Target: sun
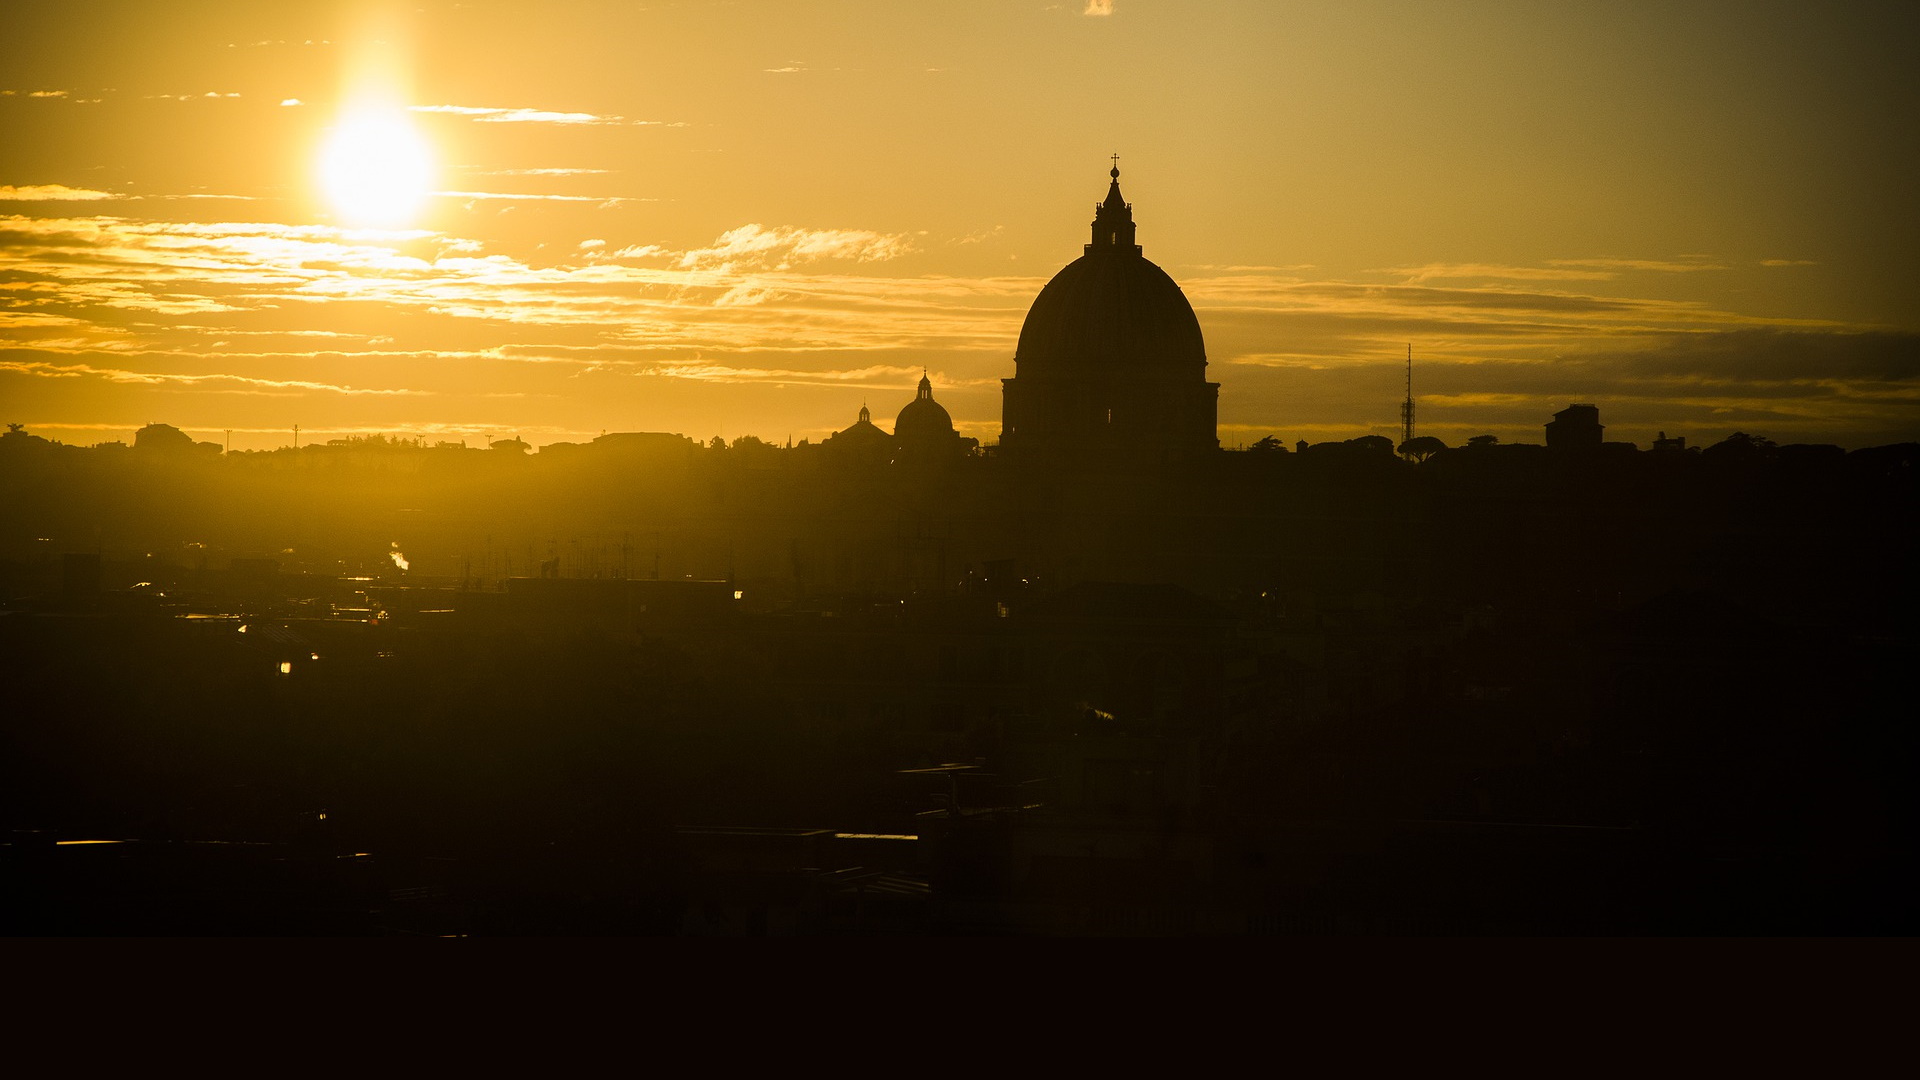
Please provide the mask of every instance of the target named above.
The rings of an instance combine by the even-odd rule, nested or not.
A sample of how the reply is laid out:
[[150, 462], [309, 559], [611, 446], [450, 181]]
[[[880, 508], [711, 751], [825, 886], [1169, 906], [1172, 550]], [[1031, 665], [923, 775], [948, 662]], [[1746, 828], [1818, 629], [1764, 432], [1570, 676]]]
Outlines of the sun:
[[403, 113], [393, 110], [366, 110], [347, 115], [331, 132], [320, 155], [321, 184], [337, 213], [351, 225], [397, 227], [412, 223], [431, 187], [432, 163], [428, 146]]

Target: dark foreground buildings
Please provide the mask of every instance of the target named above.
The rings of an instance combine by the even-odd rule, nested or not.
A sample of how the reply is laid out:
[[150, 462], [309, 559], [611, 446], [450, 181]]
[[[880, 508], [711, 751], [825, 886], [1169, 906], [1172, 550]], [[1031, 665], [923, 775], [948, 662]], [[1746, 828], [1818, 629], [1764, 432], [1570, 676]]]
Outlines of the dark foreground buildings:
[[1115, 177], [1086, 249], [1034, 301], [1006, 387], [1003, 440], [988, 453], [958, 436], [927, 378], [887, 432], [869, 414], [818, 446], [703, 445], [669, 434], [625, 434], [533, 453], [370, 441], [225, 457], [157, 432], [119, 450], [62, 448], [17, 431], [0, 438], [0, 641], [10, 705], [0, 723], [5, 929], [15, 933], [1909, 933], [1913, 930], [1912, 731], [1900, 684], [1914, 662], [1915, 445], [1846, 452], [1740, 436], [1701, 450], [1667, 439], [1651, 453], [1604, 442], [1597, 405], [1573, 405], [1548, 424], [1545, 446], [1474, 445], [1403, 460], [1385, 440], [1221, 452], [1200, 327], [1176, 284], [1143, 257]]

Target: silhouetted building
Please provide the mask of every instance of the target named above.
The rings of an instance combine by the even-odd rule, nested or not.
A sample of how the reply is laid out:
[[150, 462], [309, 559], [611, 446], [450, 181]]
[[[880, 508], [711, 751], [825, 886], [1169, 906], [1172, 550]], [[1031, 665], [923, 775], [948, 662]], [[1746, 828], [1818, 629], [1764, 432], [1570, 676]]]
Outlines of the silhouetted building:
[[1554, 415], [1554, 419], [1544, 427], [1548, 448], [1561, 451], [1572, 450], [1578, 451], [1597, 450], [1602, 444], [1603, 425], [1599, 422], [1598, 407], [1590, 404], [1572, 404]]
[[872, 423], [870, 410], [863, 405], [854, 424], [830, 435], [821, 445], [832, 460], [847, 464], [884, 465], [892, 460], [896, 446], [895, 438]]
[[1206, 358], [1201, 330], [1192, 307], [1172, 277], [1142, 256], [1130, 207], [1120, 195], [1117, 166], [1106, 199], [1097, 208], [1085, 253], [1054, 276], [1031, 307], [1016, 347], [1016, 377], [1004, 380], [1001, 449], [1011, 457], [1053, 459], [1072, 457], [1165, 459], [1195, 456], [1217, 450], [1218, 384], [1205, 381]]
[[1664, 431], [1660, 431], [1653, 443], [1652, 449], [1657, 452], [1677, 452], [1686, 450], [1686, 438], [1682, 436], [1669, 438]]
[[193, 449], [195, 440], [171, 424], [151, 423], [135, 432], [134, 449], [143, 452], [186, 452]]
[[916, 399], [903, 408], [896, 418], [894, 436], [898, 449], [898, 461], [932, 461], [947, 460], [963, 455], [977, 444], [958, 435], [947, 410], [934, 399], [930, 379], [924, 374], [917, 387]]

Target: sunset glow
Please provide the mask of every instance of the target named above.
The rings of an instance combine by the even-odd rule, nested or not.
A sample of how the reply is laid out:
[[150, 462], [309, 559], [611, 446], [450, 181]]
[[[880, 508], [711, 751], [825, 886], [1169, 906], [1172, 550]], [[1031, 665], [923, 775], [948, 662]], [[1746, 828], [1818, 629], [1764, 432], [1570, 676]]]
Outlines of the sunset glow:
[[1045, 281], [1076, 256], [1117, 152], [1146, 255], [1180, 283], [1203, 327], [1224, 446], [1394, 433], [1410, 344], [1424, 430], [1454, 445], [1480, 433], [1537, 440], [1542, 419], [1572, 400], [1600, 403], [1614, 436], [1646, 446], [1662, 430], [1709, 442], [1741, 429], [1784, 440], [1865, 445], [1913, 438], [1920, 390], [1916, 104], [1893, 20], [1879, 7], [1486, 3], [970, 5], [594, 3], [566, 7], [367, 2], [278, 8], [216, 3], [185, 20], [143, 4], [41, 5], [9, 29], [0, 99], [0, 400], [29, 431], [92, 445], [159, 419], [238, 450], [373, 433], [546, 445], [625, 429], [815, 441], [847, 425], [863, 402], [897, 409], [928, 370], [962, 433], [993, 443], [1020, 322]]

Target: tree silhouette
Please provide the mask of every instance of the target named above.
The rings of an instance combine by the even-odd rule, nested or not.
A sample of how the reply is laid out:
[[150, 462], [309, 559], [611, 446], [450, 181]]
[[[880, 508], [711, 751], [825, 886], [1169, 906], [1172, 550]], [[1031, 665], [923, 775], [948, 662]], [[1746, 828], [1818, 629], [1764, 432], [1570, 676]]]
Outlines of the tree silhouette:
[[1739, 462], [1768, 460], [1773, 457], [1777, 447], [1773, 440], [1736, 431], [1720, 442], [1706, 448], [1703, 452], [1705, 456], [1719, 460]]
[[1422, 461], [1447, 448], [1444, 442], [1433, 436], [1418, 436], [1402, 443], [1398, 451], [1403, 456], [1416, 461]]

